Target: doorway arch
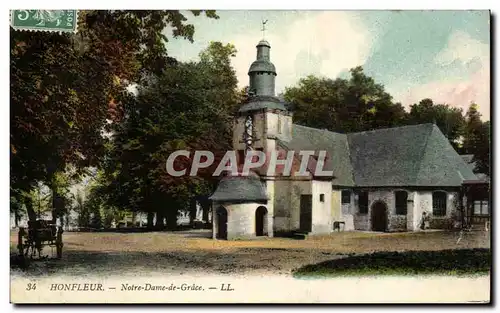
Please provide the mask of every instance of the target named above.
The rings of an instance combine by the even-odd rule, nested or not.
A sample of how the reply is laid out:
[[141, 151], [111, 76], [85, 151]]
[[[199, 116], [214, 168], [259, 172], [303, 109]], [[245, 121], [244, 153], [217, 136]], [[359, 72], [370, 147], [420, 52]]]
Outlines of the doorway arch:
[[259, 206], [256, 211], [255, 214], [255, 228], [256, 236], [266, 236], [267, 234], [267, 222], [268, 212], [265, 206]]
[[216, 209], [217, 225], [216, 239], [227, 239], [227, 225], [228, 215], [227, 211], [224, 207], [220, 206]]
[[383, 231], [383, 232], [387, 231], [388, 226], [387, 205], [382, 201], [377, 201], [372, 205], [371, 210], [371, 222], [372, 230], [375, 231]]

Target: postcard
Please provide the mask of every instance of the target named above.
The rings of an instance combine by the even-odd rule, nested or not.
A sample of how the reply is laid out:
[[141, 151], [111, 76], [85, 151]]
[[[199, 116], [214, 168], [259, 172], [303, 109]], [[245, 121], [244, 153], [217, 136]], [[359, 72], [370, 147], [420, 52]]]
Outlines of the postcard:
[[160, 10], [74, 10], [10, 10], [10, 302], [16, 304], [41, 303], [254, 303], [353, 303], [491, 303], [491, 253], [490, 124], [490, 11], [428, 11]]

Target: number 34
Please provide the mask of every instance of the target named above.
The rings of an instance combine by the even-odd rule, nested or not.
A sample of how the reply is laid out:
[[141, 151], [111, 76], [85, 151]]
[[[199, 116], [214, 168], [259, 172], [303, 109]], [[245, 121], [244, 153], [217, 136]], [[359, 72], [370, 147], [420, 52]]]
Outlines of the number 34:
[[27, 291], [36, 290], [36, 283], [28, 283], [26, 289]]

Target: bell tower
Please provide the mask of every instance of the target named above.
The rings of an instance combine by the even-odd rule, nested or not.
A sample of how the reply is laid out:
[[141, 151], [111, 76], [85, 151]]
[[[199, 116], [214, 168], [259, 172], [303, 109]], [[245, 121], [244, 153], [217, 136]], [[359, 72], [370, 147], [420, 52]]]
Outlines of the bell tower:
[[251, 64], [248, 74], [250, 78], [249, 87], [249, 91], [252, 95], [261, 96], [275, 96], [275, 79], [277, 75], [275, 67], [270, 61], [270, 45], [266, 40], [261, 40], [256, 47], [257, 49], [257, 57], [255, 61]]
[[261, 150], [267, 153], [277, 148], [277, 140], [287, 141], [291, 140], [292, 120], [292, 115], [285, 102], [276, 97], [275, 92], [275, 81], [277, 74], [275, 66], [271, 61], [270, 53], [271, 47], [268, 41], [263, 39], [256, 46], [257, 50], [256, 59], [250, 66], [248, 73], [249, 77], [249, 85], [247, 98], [242, 104], [237, 115], [233, 132], [233, 145], [234, 149], [241, 152], [250, 149]]

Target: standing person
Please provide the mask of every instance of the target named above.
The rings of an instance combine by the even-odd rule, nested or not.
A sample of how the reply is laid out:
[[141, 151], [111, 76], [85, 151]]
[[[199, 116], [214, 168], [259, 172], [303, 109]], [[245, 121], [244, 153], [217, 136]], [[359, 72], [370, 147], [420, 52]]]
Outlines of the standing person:
[[428, 228], [429, 228], [429, 217], [427, 213], [427, 212], [424, 211], [422, 214], [421, 225], [421, 229], [424, 230]]

